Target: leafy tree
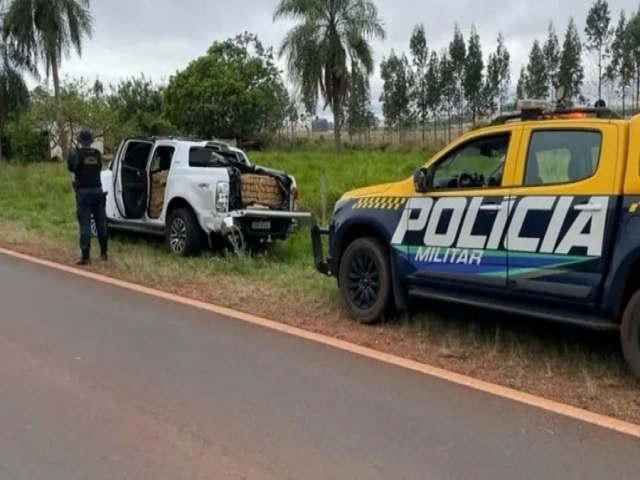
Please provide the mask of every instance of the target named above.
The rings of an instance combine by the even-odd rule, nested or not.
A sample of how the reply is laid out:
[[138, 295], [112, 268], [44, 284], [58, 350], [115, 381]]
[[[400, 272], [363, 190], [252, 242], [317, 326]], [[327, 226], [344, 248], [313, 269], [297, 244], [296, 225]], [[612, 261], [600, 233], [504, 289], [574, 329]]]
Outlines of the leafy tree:
[[99, 95], [95, 94], [94, 88], [84, 78], [68, 80], [62, 82], [61, 95], [62, 106], [66, 129], [70, 132], [73, 142], [82, 128], [90, 128], [95, 136], [105, 138], [105, 144], [112, 147], [118, 144], [123, 136], [129, 134], [124, 124], [119, 121], [116, 111], [111, 108], [106, 100]]
[[434, 141], [438, 142], [438, 134], [437, 121], [438, 111], [441, 105], [443, 94], [443, 90], [441, 82], [441, 67], [439, 58], [437, 52], [433, 51], [431, 53], [427, 69], [426, 77], [427, 99], [426, 97], [428, 111], [432, 113], [434, 126]]
[[511, 80], [510, 68], [511, 58], [506, 46], [504, 36], [500, 33], [497, 39], [497, 47], [495, 52], [489, 55], [487, 66], [487, 70], [484, 91], [485, 89], [485, 100], [488, 110], [493, 114], [498, 110], [502, 113], [504, 104], [508, 101], [508, 96]]
[[[15, 42], [22, 54], [31, 58], [34, 63], [40, 60], [44, 62], [46, 74], [52, 73], [55, 99], [58, 105], [57, 119], [61, 125], [64, 121], [61, 117], [61, 94], [59, 70], [63, 56], [68, 57], [72, 49], [81, 55], [83, 39], [91, 36], [93, 22], [90, 12], [90, 4], [88, 0], [10, 0], [6, 12], [3, 24], [4, 36]], [[67, 155], [67, 140], [63, 134], [61, 142], [63, 156]]]
[[265, 48], [254, 34], [245, 33], [232, 39], [214, 42], [205, 55], [195, 60], [184, 70], [171, 77], [164, 93], [165, 114], [170, 122], [185, 133], [205, 138], [220, 137], [233, 137], [251, 141], [261, 134], [274, 134], [284, 121], [289, 100], [284, 84], [274, 60], [272, 50]]
[[171, 125], [163, 118], [163, 102], [164, 86], [156, 85], [143, 75], [122, 80], [116, 85], [111, 87], [111, 92], [107, 99], [110, 105], [117, 113], [120, 121], [128, 124], [130, 131], [137, 135], [155, 135], [171, 132]]
[[498, 108], [499, 88], [500, 90], [499, 81], [499, 71], [498, 58], [495, 53], [491, 53], [488, 58], [487, 67], [487, 71], [484, 88], [485, 92], [485, 97], [488, 109], [491, 114], [494, 114]]
[[634, 66], [635, 86], [635, 107], [637, 110], [640, 106], [640, 10], [630, 18], [625, 35], [628, 43], [627, 46], [630, 57], [633, 61]]
[[158, 116], [161, 114], [162, 110], [164, 88], [155, 84], [143, 74], [138, 77], [133, 77], [121, 80], [117, 85], [111, 87], [111, 94], [109, 98], [110, 103], [114, 106], [123, 119], [130, 119], [141, 111]]
[[611, 16], [607, 0], [595, 0], [587, 16], [585, 32], [587, 37], [586, 49], [596, 54], [598, 71], [598, 99], [602, 99], [602, 83], [606, 76], [607, 63], [610, 57], [610, 49], [613, 33], [611, 26]]
[[300, 97], [299, 92], [295, 91], [294, 92], [290, 92], [288, 96], [289, 100], [286, 111], [286, 121], [291, 132], [291, 139], [295, 138], [295, 131], [298, 124], [304, 117], [303, 108]]
[[482, 105], [482, 96], [484, 64], [483, 59], [480, 38], [474, 25], [471, 30], [465, 63], [464, 78], [464, 92], [470, 108], [472, 116], [472, 123], [475, 124]]
[[499, 109], [501, 113], [504, 105], [506, 103], [511, 83], [511, 59], [510, 54], [506, 46], [504, 36], [500, 33], [497, 40], [496, 61], [498, 83], [499, 103]]
[[[307, 97], [301, 96], [301, 101], [303, 109], [304, 118], [309, 122], [316, 116], [317, 106], [316, 100]], [[311, 127], [307, 124], [306, 128], [310, 134], [311, 132]]]
[[454, 75], [454, 81], [457, 88], [455, 101], [458, 109], [460, 134], [462, 131], [464, 108], [464, 84], [466, 57], [466, 46], [464, 38], [457, 24], [456, 23], [454, 31], [454, 37], [449, 46], [449, 58], [452, 64]]
[[421, 125], [422, 133], [422, 141], [425, 142], [425, 136], [426, 128], [429, 117], [428, 87], [427, 80], [427, 71], [429, 64], [429, 54], [424, 26], [420, 24], [415, 28], [410, 41], [410, 49], [413, 61], [414, 75], [414, 88], [413, 97], [416, 110], [415, 115]]
[[93, 86], [92, 91], [93, 89], [93, 94], [97, 97], [101, 97], [104, 93], [104, 84], [98, 79], [96, 79]]
[[527, 92], [526, 94], [528, 80], [527, 75], [527, 71], [525, 65], [521, 69], [516, 89], [516, 100], [521, 100], [527, 96]]
[[349, 67], [354, 66], [369, 75], [373, 73], [374, 65], [373, 53], [368, 39], [384, 39], [385, 34], [374, 3], [370, 0], [281, 0], [275, 12], [274, 19], [287, 18], [296, 21], [297, 25], [286, 35], [280, 50], [280, 56], [286, 55], [288, 60], [288, 69], [291, 77], [300, 87], [304, 97], [310, 102], [315, 103], [320, 92], [325, 101], [325, 106], [330, 106], [334, 116], [334, 140], [336, 155], [339, 155], [341, 147], [341, 131], [343, 108], [348, 92], [350, 74]]
[[[24, 59], [20, 58], [19, 53], [14, 50], [10, 44], [3, 42], [0, 45], [0, 135], [4, 133], [6, 124], [8, 120], [16, 118], [17, 114], [29, 103], [29, 93], [22, 74], [25, 67]], [[0, 140], [0, 163], [2, 160], [2, 143]]]
[[526, 68], [526, 75], [525, 92], [528, 97], [533, 98], [546, 98], [548, 91], [548, 78], [544, 56], [538, 40], [535, 40], [529, 56], [529, 62]]
[[352, 71], [352, 75], [347, 103], [346, 116], [346, 123], [348, 131], [350, 135], [361, 134], [366, 131], [371, 127], [371, 119], [372, 109], [370, 97], [370, 90], [369, 79], [367, 75], [355, 67]]
[[615, 31], [611, 47], [612, 55], [611, 62], [607, 69], [607, 79], [619, 87], [622, 98], [622, 103], [623, 115], [626, 115], [626, 109], [627, 89], [632, 85], [634, 74], [634, 60], [632, 54], [632, 50], [627, 32], [627, 21], [625, 12], [621, 11], [619, 21]]
[[[116, 111], [110, 107], [105, 97], [101, 95], [96, 95], [95, 84], [91, 84], [83, 78], [75, 79], [65, 79], [61, 80], [60, 97], [59, 103], [55, 98], [54, 94], [41, 87], [34, 89], [30, 96], [30, 104], [14, 130], [22, 133], [24, 138], [29, 128], [32, 132], [41, 129], [47, 129], [51, 147], [61, 147], [63, 137], [70, 136], [73, 142], [82, 128], [90, 128], [96, 137], [103, 137], [107, 149], [113, 148], [123, 137], [131, 134], [126, 125], [120, 121]], [[55, 121], [60, 110], [64, 122], [60, 124]]]
[[572, 98], [581, 98], [581, 90], [584, 79], [584, 70], [582, 64], [582, 47], [580, 37], [573, 18], [570, 18], [563, 45], [558, 75], [558, 84], [568, 88]]
[[384, 116], [387, 123], [387, 127], [391, 129], [397, 129], [399, 133], [400, 141], [402, 140], [402, 129], [411, 124], [411, 73], [408, 60], [404, 54], [400, 58], [392, 51], [388, 59], [383, 59], [381, 66], [381, 77], [383, 81], [383, 90], [380, 99], [382, 106]]
[[559, 41], [553, 22], [550, 22], [548, 28], [548, 36], [543, 48], [543, 52], [545, 61], [545, 66], [549, 83], [549, 94], [551, 98], [555, 98], [555, 90], [558, 86], [558, 76], [561, 57], [561, 53]]
[[440, 78], [439, 88], [442, 107], [447, 112], [448, 130], [448, 141], [451, 141], [452, 135], [452, 124], [451, 126], [452, 113], [456, 105], [459, 90], [456, 83], [456, 70], [455, 65], [449, 56], [449, 52], [445, 50], [440, 54], [439, 68]]
[[8, 158], [20, 163], [37, 162], [49, 159], [49, 145], [45, 132], [41, 131], [39, 124], [29, 120], [30, 116], [27, 109], [27, 112], [18, 117], [7, 122], [3, 138], [3, 154]]

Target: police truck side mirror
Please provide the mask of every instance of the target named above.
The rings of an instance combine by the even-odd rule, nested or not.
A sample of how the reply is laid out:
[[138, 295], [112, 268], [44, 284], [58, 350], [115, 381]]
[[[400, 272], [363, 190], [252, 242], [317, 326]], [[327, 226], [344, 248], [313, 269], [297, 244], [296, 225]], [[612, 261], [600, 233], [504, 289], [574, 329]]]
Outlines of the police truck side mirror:
[[424, 193], [428, 191], [431, 187], [433, 180], [433, 169], [421, 167], [415, 171], [414, 176], [414, 186], [417, 193]]

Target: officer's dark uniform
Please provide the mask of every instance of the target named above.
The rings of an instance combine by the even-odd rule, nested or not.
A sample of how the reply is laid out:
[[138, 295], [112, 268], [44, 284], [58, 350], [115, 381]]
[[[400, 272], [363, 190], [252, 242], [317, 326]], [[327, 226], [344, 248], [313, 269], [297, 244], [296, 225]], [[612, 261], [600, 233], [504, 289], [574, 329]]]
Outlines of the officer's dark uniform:
[[93, 142], [93, 137], [91, 133], [83, 130], [77, 138], [82, 148], [71, 150], [68, 160], [68, 170], [75, 174], [74, 188], [76, 195], [77, 214], [80, 230], [80, 241], [81, 257], [76, 264], [83, 265], [90, 263], [91, 232], [91, 220], [92, 214], [96, 224], [102, 260], [106, 260], [108, 245], [105, 204], [105, 196], [102, 189], [100, 174], [102, 169], [102, 157], [99, 151], [90, 147]]

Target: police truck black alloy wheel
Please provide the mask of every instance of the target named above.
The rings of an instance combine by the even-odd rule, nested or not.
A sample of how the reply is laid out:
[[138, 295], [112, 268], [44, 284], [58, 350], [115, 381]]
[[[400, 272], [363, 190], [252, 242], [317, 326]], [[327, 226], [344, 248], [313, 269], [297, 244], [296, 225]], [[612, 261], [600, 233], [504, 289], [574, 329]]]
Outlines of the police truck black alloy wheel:
[[384, 316], [390, 305], [391, 291], [388, 258], [385, 250], [375, 238], [364, 238], [356, 240], [348, 246], [341, 260], [339, 274], [339, 282], [343, 302], [351, 315], [361, 323], [370, 324], [384, 319]]
[[167, 245], [170, 251], [178, 255], [185, 256], [194, 255], [200, 252], [201, 246], [201, 234], [200, 227], [193, 213], [186, 209], [178, 209], [171, 214], [167, 224], [167, 236], [166, 234]]
[[349, 266], [348, 285], [349, 294], [353, 302], [359, 309], [366, 310], [374, 306], [379, 291], [380, 281], [380, 277], [372, 256], [363, 253], [359, 253], [353, 257], [353, 259]]
[[621, 345], [624, 356], [629, 366], [636, 378], [640, 379], [640, 290], [632, 296], [625, 309], [621, 325]]

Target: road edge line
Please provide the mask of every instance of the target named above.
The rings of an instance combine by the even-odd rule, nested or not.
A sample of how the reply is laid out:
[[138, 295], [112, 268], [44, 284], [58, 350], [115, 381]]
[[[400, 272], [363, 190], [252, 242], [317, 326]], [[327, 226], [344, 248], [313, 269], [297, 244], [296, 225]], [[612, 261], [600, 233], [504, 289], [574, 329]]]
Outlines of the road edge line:
[[415, 372], [488, 394], [597, 426], [635, 437], [640, 439], [640, 425], [583, 409], [489, 382], [413, 360], [408, 359], [307, 330], [202, 301], [189, 298], [150, 287], [42, 259], [0, 247], [0, 254], [59, 271], [79, 276], [113, 286], [206, 311], [307, 340]]

